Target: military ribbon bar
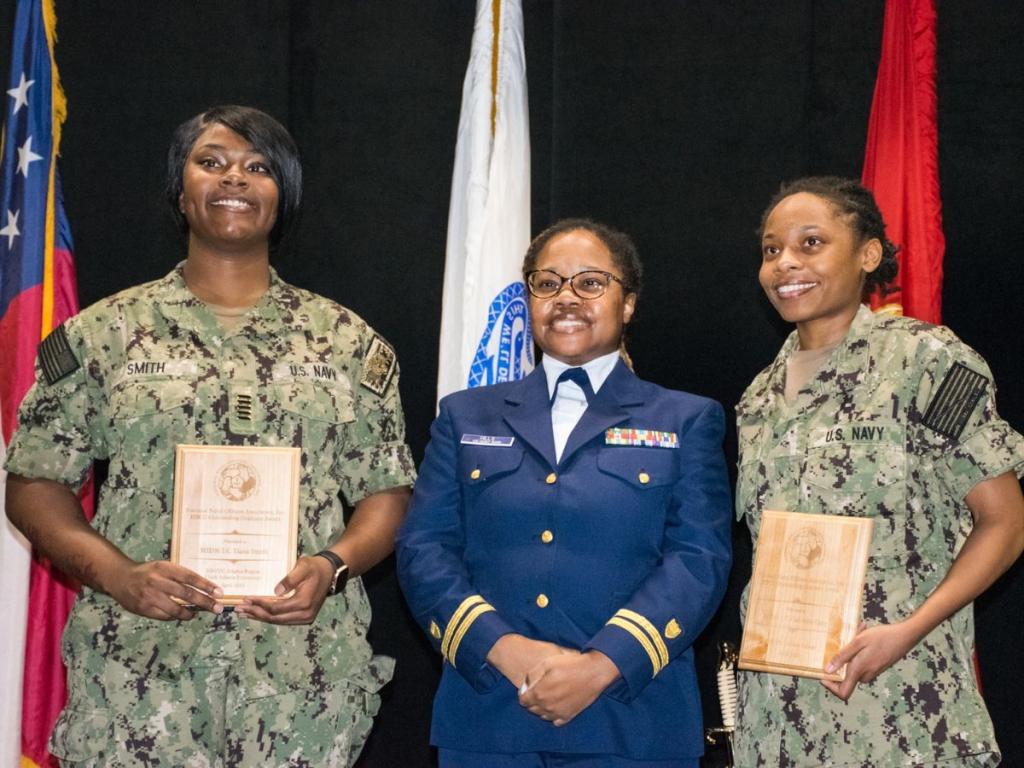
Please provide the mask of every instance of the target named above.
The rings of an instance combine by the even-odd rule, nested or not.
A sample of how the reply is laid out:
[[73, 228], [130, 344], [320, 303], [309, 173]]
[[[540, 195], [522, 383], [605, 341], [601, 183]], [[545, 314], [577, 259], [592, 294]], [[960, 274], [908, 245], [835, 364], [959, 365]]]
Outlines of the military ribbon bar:
[[677, 449], [679, 445], [678, 435], [674, 432], [668, 432], [649, 429], [627, 428], [611, 428], [606, 431], [605, 436], [606, 445], [633, 446]]

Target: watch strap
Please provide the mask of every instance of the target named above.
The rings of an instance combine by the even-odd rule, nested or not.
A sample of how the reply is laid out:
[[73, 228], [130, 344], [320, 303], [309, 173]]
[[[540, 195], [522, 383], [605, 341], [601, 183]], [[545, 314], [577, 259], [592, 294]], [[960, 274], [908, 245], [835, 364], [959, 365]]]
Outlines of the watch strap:
[[326, 559], [331, 563], [333, 570], [333, 575], [331, 584], [328, 593], [330, 596], [336, 594], [344, 589], [348, 579], [348, 566], [341, 557], [331, 550], [325, 549], [316, 553], [313, 557], [322, 557]]

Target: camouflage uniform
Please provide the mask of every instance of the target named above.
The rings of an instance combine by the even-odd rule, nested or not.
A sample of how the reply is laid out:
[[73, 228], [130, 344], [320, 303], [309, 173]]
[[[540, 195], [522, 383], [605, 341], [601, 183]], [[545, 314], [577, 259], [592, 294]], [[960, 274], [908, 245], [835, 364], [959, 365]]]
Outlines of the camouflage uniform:
[[[993, 383], [986, 363], [948, 330], [905, 318], [878, 316], [861, 307], [844, 342], [790, 404], [783, 399], [787, 359], [798, 343], [794, 332], [774, 362], [754, 380], [737, 406], [740, 458], [737, 500], [738, 517], [745, 515], [755, 543], [763, 509], [873, 517], [874, 529], [862, 614], [868, 623], [892, 623], [904, 619], [930, 595], [946, 574], [973, 525], [964, 497], [978, 482], [1009, 471], [1024, 472], [1024, 441], [996, 414]], [[869, 684], [861, 683], [846, 704], [815, 680], [748, 672], [739, 673], [739, 713], [736, 743], [737, 766], [859, 766], [934, 765], [994, 766], [1000, 762], [991, 722], [982, 702], [971, 666], [975, 640], [971, 605], [940, 624], [907, 655]]]
[[[226, 334], [208, 308], [186, 289], [180, 266], [164, 278], [117, 294], [76, 315], [41, 346], [36, 383], [25, 399], [7, 460], [8, 471], [80, 487], [93, 459], [109, 459], [109, 475], [101, 491], [94, 527], [137, 562], [169, 558], [174, 446], [181, 443], [302, 447], [298, 550], [309, 555], [336, 540], [344, 528], [339, 492], [351, 504], [373, 493], [413, 482], [414, 469], [404, 436], [394, 353], [361, 319], [331, 301], [286, 284], [272, 272], [269, 291], [234, 330]], [[69, 701], [53, 732], [50, 750], [67, 764], [112, 766], [347, 765], [357, 757], [379, 703], [378, 690], [392, 677], [393, 660], [373, 655], [365, 637], [371, 614], [362, 583], [354, 578], [343, 593], [326, 601], [312, 626], [280, 626], [200, 612], [191, 622], [160, 622], [128, 613], [106, 595], [86, 588], [75, 604], [64, 634], [63, 653], [69, 675]]]

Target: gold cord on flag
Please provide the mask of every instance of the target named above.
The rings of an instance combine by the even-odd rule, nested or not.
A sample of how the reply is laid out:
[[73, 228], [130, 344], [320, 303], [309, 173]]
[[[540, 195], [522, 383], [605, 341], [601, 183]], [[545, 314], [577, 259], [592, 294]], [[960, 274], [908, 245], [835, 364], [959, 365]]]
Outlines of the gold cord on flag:
[[491, 136], [494, 137], [496, 128], [497, 100], [498, 82], [499, 55], [501, 11], [501, 0], [492, 0], [492, 23], [493, 27], [491, 72]]
[[51, 72], [51, 130], [53, 138], [50, 155], [49, 176], [46, 204], [44, 246], [42, 306], [40, 329], [40, 339], [45, 338], [53, 328], [54, 294], [54, 262], [56, 162], [59, 151], [62, 127], [67, 113], [66, 98], [62, 88], [54, 55], [54, 48], [56, 40], [56, 18], [53, 0], [43, 0], [42, 9], [49, 52]]

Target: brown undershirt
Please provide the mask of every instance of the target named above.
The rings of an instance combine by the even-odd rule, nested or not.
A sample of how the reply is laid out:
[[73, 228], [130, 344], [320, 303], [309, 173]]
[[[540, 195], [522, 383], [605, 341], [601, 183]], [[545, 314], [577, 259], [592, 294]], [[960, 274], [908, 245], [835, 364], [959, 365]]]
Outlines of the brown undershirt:
[[242, 319], [255, 304], [241, 307], [226, 307], [206, 302], [206, 305], [217, 319], [224, 331], [229, 332], [234, 330], [240, 324]]
[[818, 372], [839, 344], [837, 343], [830, 346], [809, 350], [798, 349], [792, 352], [787, 362], [785, 385], [785, 401], [790, 404], [795, 398], [797, 394], [811, 378], [814, 374]]

